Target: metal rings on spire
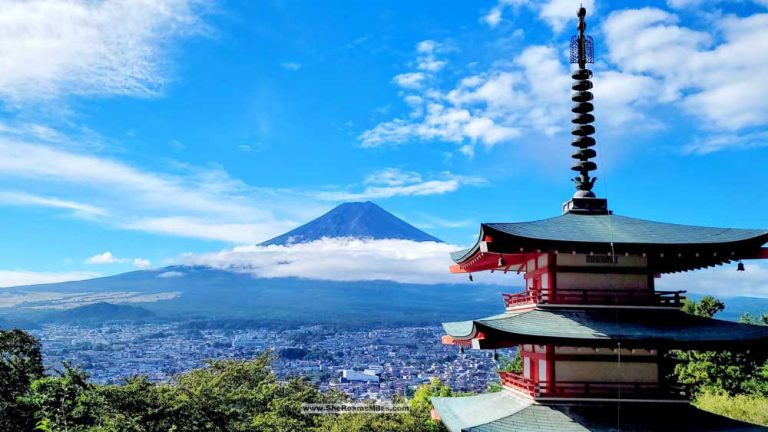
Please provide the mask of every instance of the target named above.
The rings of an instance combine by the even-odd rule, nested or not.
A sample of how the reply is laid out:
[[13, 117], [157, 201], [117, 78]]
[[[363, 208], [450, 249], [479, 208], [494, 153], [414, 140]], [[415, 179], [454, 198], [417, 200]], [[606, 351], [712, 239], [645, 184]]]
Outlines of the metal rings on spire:
[[571, 63], [576, 63], [580, 66], [572, 75], [573, 82], [572, 87], [573, 92], [571, 98], [573, 102], [571, 110], [573, 114], [571, 121], [573, 125], [572, 130], [573, 139], [571, 145], [575, 148], [571, 158], [578, 160], [572, 165], [572, 170], [578, 172], [579, 176], [573, 179], [577, 190], [575, 197], [595, 197], [592, 190], [597, 177], [590, 177], [590, 172], [597, 169], [596, 163], [590, 160], [596, 156], [596, 152], [592, 147], [597, 143], [592, 136], [596, 131], [592, 124], [595, 119], [593, 114], [594, 108], [592, 103], [593, 97], [591, 90], [593, 86], [591, 81], [592, 71], [586, 68], [587, 63], [594, 63], [594, 44], [592, 38], [584, 34], [587, 27], [585, 20], [586, 11], [582, 6], [578, 12], [578, 35], [571, 38]]

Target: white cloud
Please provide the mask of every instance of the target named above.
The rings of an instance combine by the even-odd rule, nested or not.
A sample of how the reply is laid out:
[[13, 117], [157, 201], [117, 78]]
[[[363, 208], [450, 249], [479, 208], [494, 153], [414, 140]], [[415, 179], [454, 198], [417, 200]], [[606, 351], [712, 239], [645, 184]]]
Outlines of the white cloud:
[[744, 262], [746, 271], [737, 273], [735, 264], [722, 266], [698, 271], [664, 275], [656, 283], [657, 289], [668, 290], [677, 290], [683, 287], [689, 292], [703, 294], [708, 294], [720, 297], [741, 296], [768, 297], [768, 267], [748, 260]]
[[411, 121], [399, 119], [381, 123], [361, 134], [359, 138], [363, 147], [376, 147], [380, 146], [406, 143], [413, 138], [424, 141], [439, 140], [460, 143], [469, 140], [490, 146], [519, 136], [520, 130], [513, 125], [508, 126], [497, 123], [494, 119], [481, 115], [475, 115], [467, 109], [450, 106], [432, 101], [426, 104], [423, 111], [418, 111], [417, 115], [409, 117], [417, 121]]
[[128, 258], [119, 258], [115, 256], [110, 252], [106, 250], [106, 252], [92, 256], [85, 261], [85, 263], [90, 264], [102, 265], [103, 264], [116, 264], [121, 263], [132, 262], [135, 267], [141, 269], [145, 269], [150, 267], [151, 263], [149, 260], [141, 258], [136, 258], [132, 259]]
[[[234, 214], [248, 211], [247, 208], [232, 201], [215, 200], [208, 192], [212, 189], [237, 188], [237, 183], [219, 171], [202, 172], [198, 183], [199, 189], [185, 187], [182, 183], [184, 179], [142, 171], [126, 164], [105, 158], [65, 151], [49, 146], [32, 144], [0, 138], [0, 150], [4, 154], [0, 161], [0, 175], [46, 180], [76, 184], [97, 184], [111, 188], [125, 198], [138, 193], [138, 198], [148, 205], [164, 207], [170, 204], [177, 208], [189, 210], [202, 209], [208, 211], [230, 213]], [[211, 180], [207, 185], [204, 180]]]
[[758, 132], [719, 134], [709, 134], [704, 137], [697, 138], [683, 148], [683, 153], [688, 154], [696, 154], [703, 155], [727, 149], [747, 149], [764, 147], [768, 146], [768, 131], [759, 131]]
[[418, 52], [424, 54], [430, 54], [434, 53], [439, 46], [439, 44], [432, 40], [425, 40], [418, 43], [416, 47]]
[[699, 6], [702, 2], [702, 0], [667, 0], [667, 5], [672, 8], [676, 9], [680, 9], [694, 7]]
[[[550, 25], [554, 31], [558, 33], [564, 30], [567, 23], [571, 21], [576, 21], [578, 8], [575, 1], [571, 0], [550, 0], [542, 2], [539, 11], [539, 17]], [[594, 0], [580, 0], [580, 4], [587, 10], [589, 15], [594, 15], [596, 9]]]
[[129, 259], [115, 257], [111, 252], [107, 251], [106, 252], [92, 256], [93, 257], [88, 258], [85, 262], [89, 264], [111, 264], [127, 262]]
[[0, 270], [0, 287], [8, 287], [62, 282], [89, 279], [100, 276], [98, 273], [88, 272], [60, 272], [62, 273], [48, 272], [16, 271], [9, 270]]
[[[626, 132], [664, 127], [666, 119], [653, 117], [659, 107], [673, 103], [700, 120], [700, 126], [709, 136], [682, 150], [687, 153], [703, 153], [729, 148], [746, 148], [762, 146], [763, 130], [749, 130], [768, 126], [768, 81], [762, 78], [768, 68], [768, 57], [754, 54], [768, 51], [768, 13], [743, 17], [723, 16], [707, 29], [712, 33], [681, 26], [678, 15], [656, 8], [627, 9], [610, 14], [603, 24], [609, 62], [603, 61], [595, 65], [595, 103], [598, 127], [609, 132]], [[552, 45], [524, 47], [511, 61], [499, 60], [483, 71], [461, 76], [451, 85], [445, 86], [435, 73], [424, 74], [418, 86], [400, 94], [409, 109], [407, 114], [374, 125], [358, 136], [362, 147], [394, 146], [414, 142], [440, 141], [455, 144], [458, 152], [472, 159], [477, 144], [489, 147], [502, 143], [552, 145], [553, 138], [565, 133], [570, 125], [568, 93], [571, 79], [565, 53]], [[541, 3], [501, 0], [487, 18], [493, 23], [497, 12], [507, 8], [530, 7], [557, 30], [576, 15], [571, 0], [553, 0]], [[439, 48], [433, 41], [426, 41], [418, 46], [417, 67], [420, 57]], [[594, 2], [586, 2], [584, 7], [594, 11]]]
[[109, 0], [96, 2], [84, 0], [59, 1], [55, 0], [39, 0], [25, 1], [11, 0], [0, 2], [0, 98], [16, 102], [33, 99], [50, 99], [70, 94], [79, 95], [123, 95], [142, 96], [155, 95], [167, 81], [167, 42], [177, 37], [207, 31], [199, 18], [203, 2], [195, 0]]
[[415, 172], [404, 171], [396, 168], [389, 168], [377, 171], [367, 176], [364, 183], [368, 185], [400, 186], [416, 183], [422, 183], [423, 181], [421, 175]]
[[295, 227], [295, 223], [288, 221], [266, 221], [262, 224], [256, 223], [233, 223], [220, 220], [214, 221], [194, 217], [176, 216], [141, 218], [129, 221], [121, 225], [121, 228], [154, 233], [158, 234], [209, 240], [216, 240], [239, 244], [259, 243], [277, 235], [287, 230]]
[[607, 70], [600, 72], [593, 90], [595, 97], [595, 103], [599, 110], [596, 114], [600, 119], [601, 124], [618, 129], [622, 126], [632, 124], [638, 129], [644, 125], [650, 128], [659, 127], [659, 122], [645, 114], [649, 108], [654, 106], [660, 102], [661, 85], [650, 76]]
[[420, 42], [416, 45], [417, 57], [416, 55], [415, 66], [418, 71], [402, 73], [397, 75], [393, 78], [393, 82], [403, 89], [410, 90], [414, 90], [422, 88], [426, 82], [432, 78], [436, 72], [440, 71], [446, 65], [446, 61], [437, 58], [438, 53], [445, 51], [444, 47], [435, 41], [431, 40], [425, 40]]
[[659, 9], [643, 8], [612, 13], [605, 21], [604, 27], [610, 59], [623, 71], [652, 77], [659, 81], [662, 101], [676, 102], [701, 120], [702, 127], [712, 130], [737, 131], [752, 127], [765, 127], [768, 123], [768, 81], [762, 78], [768, 68], [768, 57], [756, 54], [768, 51], [768, 14], [755, 14], [745, 17], [727, 16], [715, 22], [712, 34], [681, 26], [677, 15]]
[[151, 266], [151, 262], [149, 260], [141, 258], [135, 258], [134, 260], [133, 258], [133, 263], [136, 268], [143, 269], [149, 268]]
[[455, 245], [430, 242], [416, 242], [405, 240], [369, 240], [338, 238], [327, 239], [287, 246], [244, 246], [211, 254], [187, 255], [179, 258], [180, 263], [188, 265], [204, 265], [225, 270], [247, 272], [259, 277], [297, 277], [314, 279], [347, 281], [356, 280], [388, 280], [407, 283], [464, 283], [466, 279], [448, 272], [450, 263], [449, 253], [458, 249]]
[[159, 273], [156, 277], [163, 278], [167, 278], [182, 277], [186, 274], [184, 272], [176, 271], [164, 271], [166, 272]]
[[409, 105], [414, 106], [419, 106], [422, 104], [423, 100], [424, 99], [420, 96], [414, 95], [408, 95], [404, 97], [404, 101]]
[[[576, 20], [576, 14], [578, 7], [577, 3], [572, 0], [548, 0], [542, 1], [520, 0], [501, 0], [481, 19], [492, 28], [496, 26], [502, 21], [504, 9], [518, 9], [521, 7], [529, 8], [538, 14], [539, 19], [545, 22], [557, 33], [561, 32], [569, 21]], [[595, 4], [594, 0], [583, 0], [578, 3], [583, 5], [591, 15], [595, 12]]]
[[295, 62], [286, 62], [281, 65], [284, 69], [292, 71], [298, 71], [303, 66], [299, 63]]
[[107, 210], [99, 207], [83, 203], [51, 197], [46, 197], [34, 195], [22, 192], [0, 192], [0, 203], [23, 206], [34, 206], [55, 208], [73, 211], [76, 216], [83, 218], [87, 218], [97, 216], [104, 216], [108, 215]]
[[393, 78], [394, 82], [401, 87], [411, 89], [417, 88], [421, 86], [422, 82], [425, 78], [424, 74], [420, 72], [412, 72], [410, 73], [405, 73], [397, 75]]
[[[451, 220], [434, 216], [433, 215], [421, 213], [417, 215], [417, 217], [414, 221], [414, 225], [421, 229], [446, 228], [454, 229], [474, 226], [478, 224], [477, 222], [469, 219], [457, 220]], [[472, 241], [476, 240], [473, 236]]]
[[481, 18], [481, 20], [491, 27], [495, 27], [501, 22], [503, 11], [507, 8], [517, 8], [524, 5], [531, 6], [533, 1], [529, 0], [499, 0], [495, 7], [490, 9], [488, 13]]
[[496, 26], [500, 23], [502, 16], [502, 10], [500, 6], [496, 6], [489, 11], [487, 15], [482, 18], [485, 23], [492, 27]]
[[358, 201], [387, 198], [398, 196], [416, 196], [439, 195], [456, 191], [462, 186], [482, 184], [484, 180], [479, 178], [456, 175], [449, 172], [442, 172], [430, 178], [424, 179], [420, 173], [400, 170], [396, 168], [390, 168], [371, 173], [364, 181], [365, 188], [362, 192], [333, 191], [317, 192], [313, 194], [317, 199], [332, 201]]
[[530, 46], [518, 55], [513, 62], [498, 65], [485, 72], [465, 77], [459, 80], [455, 87], [446, 91], [430, 89], [417, 95], [409, 94], [403, 97], [414, 110], [408, 119], [396, 119], [380, 123], [359, 136], [362, 147], [374, 147], [407, 143], [411, 140], [430, 141], [438, 140], [458, 144], [463, 154], [474, 155], [474, 145], [479, 143], [488, 147], [518, 138], [524, 131], [529, 130], [551, 135], [568, 125], [568, 88], [570, 80], [566, 66], [562, 64], [555, 49], [543, 46]]
[[[178, 164], [172, 166], [178, 172], [173, 174], [146, 171], [116, 160], [52, 146], [5, 137], [0, 132], [0, 177], [7, 184], [17, 181], [27, 192], [6, 192], [0, 194], [0, 203], [12, 205], [44, 206], [70, 210], [74, 216], [94, 220], [119, 228], [238, 243], [258, 242], [276, 235], [293, 224], [289, 190], [275, 196], [274, 191], [254, 188], [232, 178], [219, 168], [200, 169]], [[54, 189], [61, 192], [54, 198], [32, 193], [36, 190], [45, 191]], [[284, 212], [278, 217], [273, 211]], [[303, 214], [308, 208], [297, 212]], [[268, 202], [271, 206], [259, 205]]]
[[[677, 9], [691, 9], [700, 6], [705, 2], [702, 0], [667, 0], [667, 4], [670, 8]], [[753, 3], [760, 5], [764, 7], [768, 7], [768, 0], [752, 0], [752, 4]], [[734, 0], [711, 0], [710, 3], [726, 3]]]
[[435, 54], [442, 48], [438, 43], [432, 40], [426, 40], [417, 44], [417, 50], [419, 54], [417, 58], [417, 68], [424, 71], [431, 72], [436, 72], [443, 68], [446, 64], [445, 61], [437, 59]]

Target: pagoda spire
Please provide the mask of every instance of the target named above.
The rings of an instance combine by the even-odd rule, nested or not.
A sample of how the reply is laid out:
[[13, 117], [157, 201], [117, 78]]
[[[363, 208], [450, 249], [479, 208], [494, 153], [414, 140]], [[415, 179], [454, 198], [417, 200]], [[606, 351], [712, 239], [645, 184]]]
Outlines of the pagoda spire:
[[607, 201], [603, 199], [598, 199], [592, 190], [597, 178], [590, 176], [590, 172], [597, 169], [597, 164], [592, 160], [596, 155], [596, 151], [592, 148], [596, 143], [594, 136], [595, 130], [593, 123], [595, 119], [593, 114], [594, 108], [592, 103], [593, 97], [591, 90], [593, 86], [591, 81], [592, 71], [586, 67], [588, 63], [594, 63], [594, 42], [592, 38], [584, 33], [587, 27], [585, 19], [586, 11], [585, 7], [580, 7], [577, 14], [578, 18], [578, 34], [571, 38], [570, 62], [578, 64], [578, 68], [572, 74], [573, 82], [571, 99], [573, 103], [571, 110], [573, 114], [571, 121], [573, 125], [572, 130], [573, 139], [571, 144], [575, 149], [571, 157], [576, 160], [571, 169], [579, 174], [571, 180], [575, 183], [576, 191], [572, 199], [564, 205], [564, 211], [579, 213], [602, 213], [607, 212]]
[[573, 92], [571, 98], [574, 103], [571, 110], [573, 114], [572, 121], [574, 125], [572, 129], [573, 140], [571, 145], [577, 148], [571, 156], [579, 161], [572, 166], [572, 170], [579, 172], [579, 176], [573, 179], [577, 190], [575, 197], [595, 197], [592, 190], [597, 177], [590, 177], [590, 171], [594, 171], [598, 166], [590, 159], [596, 156], [595, 150], [591, 148], [595, 145], [596, 141], [591, 135], [595, 134], [593, 108], [591, 101], [594, 95], [590, 91], [593, 87], [591, 80], [592, 72], [586, 67], [587, 63], [594, 63], [593, 44], [591, 37], [584, 34], [587, 26], [585, 21], [586, 9], [580, 6], [578, 13], [578, 35], [572, 38], [571, 47], [571, 63], [578, 63], [579, 69], [572, 74], [573, 81], [572, 88]]

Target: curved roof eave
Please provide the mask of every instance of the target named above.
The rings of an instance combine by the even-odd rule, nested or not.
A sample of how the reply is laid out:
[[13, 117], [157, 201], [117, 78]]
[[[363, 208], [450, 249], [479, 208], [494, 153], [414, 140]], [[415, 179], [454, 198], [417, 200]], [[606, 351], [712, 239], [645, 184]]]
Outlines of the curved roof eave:
[[745, 324], [693, 316], [679, 310], [659, 311], [652, 315], [641, 309], [595, 309], [550, 308], [511, 313], [506, 313], [472, 321], [444, 323], [443, 327], [448, 335], [459, 340], [471, 339], [480, 332], [489, 337], [508, 336], [512, 338], [535, 338], [539, 340], [547, 339], [551, 342], [576, 342], [588, 344], [598, 344], [610, 341], [649, 342], [664, 344], [717, 344], [724, 343], [741, 344], [768, 340], [768, 327]]
[[476, 243], [470, 248], [451, 254], [451, 258], [457, 263], [462, 264], [479, 252], [484, 239], [491, 237], [492, 243], [487, 245], [491, 251], [499, 253], [509, 253], [516, 252], [512, 246], [528, 247], [538, 244], [540, 249], [557, 248], [567, 251], [567, 246], [577, 249], [592, 247], [599, 250], [600, 248], [667, 249], [699, 247], [716, 248], [731, 247], [737, 249], [745, 247], [758, 248], [768, 241], [768, 230], [706, 227], [664, 223], [613, 215], [578, 215], [569, 213], [557, 217], [530, 222], [512, 223], [483, 223]]

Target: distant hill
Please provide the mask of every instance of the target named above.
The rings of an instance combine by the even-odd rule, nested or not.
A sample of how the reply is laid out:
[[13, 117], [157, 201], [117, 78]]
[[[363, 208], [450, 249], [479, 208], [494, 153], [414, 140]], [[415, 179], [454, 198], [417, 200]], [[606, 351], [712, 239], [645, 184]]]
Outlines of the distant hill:
[[28, 319], [24, 317], [14, 316], [7, 316], [5, 317], [0, 317], [0, 329], [6, 330], [13, 328], [18, 328], [26, 330], [30, 330], [40, 328], [39, 323]]
[[[137, 271], [106, 277], [80, 281], [0, 289], [0, 304], [4, 297], [29, 296], [30, 300], [12, 307], [0, 308], [0, 316], [13, 316], [35, 321], [46, 319], [49, 314], [68, 312], [72, 316], [99, 315], [99, 306], [90, 305], [59, 312], [44, 309], [50, 307], [70, 307], [93, 302], [94, 297], [109, 303], [121, 303], [121, 307], [130, 308], [127, 304], [138, 305], [164, 319], [244, 319], [303, 323], [333, 323], [354, 326], [361, 323], [415, 323], [435, 325], [442, 321], [463, 320], [500, 313], [504, 310], [501, 293], [511, 288], [475, 283], [425, 285], [400, 283], [388, 281], [328, 281], [293, 278], [257, 278], [249, 274], [202, 267], [175, 266], [157, 270]], [[39, 299], [42, 292], [47, 298]]]
[[[714, 297], [722, 301], [725, 305], [725, 309], [715, 315], [715, 318], [733, 321], [738, 321], [743, 314], [748, 313], [755, 317], [759, 317], [763, 313], [768, 313], [768, 298], [748, 297], [730, 297], [715, 295]], [[688, 298], [698, 301], [705, 295], [693, 293], [689, 293]]]
[[417, 241], [427, 241], [440, 242], [442, 241], [398, 218], [372, 202], [355, 202], [341, 204], [325, 214], [293, 230], [262, 243], [261, 245], [281, 245], [310, 242], [325, 237], [348, 237], [382, 239], [401, 239]]
[[39, 320], [45, 322], [70, 322], [89, 323], [111, 321], [134, 321], [148, 319], [154, 317], [154, 313], [142, 307], [136, 306], [115, 304], [104, 302], [99, 302], [63, 310], [50, 312], [45, 315]]

